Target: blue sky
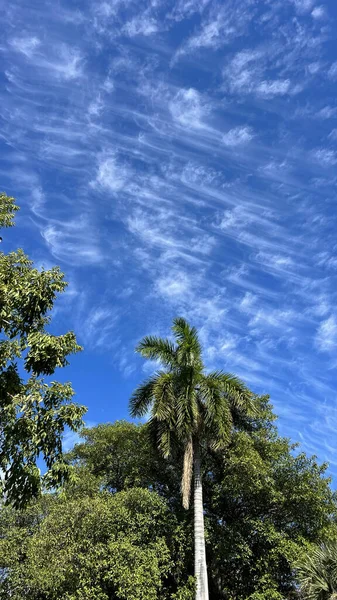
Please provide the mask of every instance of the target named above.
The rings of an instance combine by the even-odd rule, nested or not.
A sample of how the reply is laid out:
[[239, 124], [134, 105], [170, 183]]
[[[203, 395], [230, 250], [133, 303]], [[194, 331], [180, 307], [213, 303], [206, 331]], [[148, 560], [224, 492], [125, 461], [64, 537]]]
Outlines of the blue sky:
[[281, 432], [302, 443], [305, 450], [331, 462], [331, 471], [337, 474], [336, 440], [337, 420], [337, 240], [336, 236], [337, 96], [336, 3], [317, 0], [108, 0], [1, 2], [4, 28], [0, 44], [2, 63], [0, 94], [1, 133], [0, 137], [1, 187], [22, 205], [15, 230], [5, 233], [4, 252], [21, 245], [40, 266], [60, 265], [71, 285], [55, 307], [54, 331], [74, 329], [85, 349], [60, 376], [72, 380], [80, 402], [89, 406], [88, 421], [94, 423], [127, 417], [127, 401], [132, 390], [152, 369], [134, 354], [134, 346], [144, 334], [167, 335], [173, 316], [182, 314], [200, 329], [207, 365], [237, 373], [256, 391], [270, 394], [277, 413]]

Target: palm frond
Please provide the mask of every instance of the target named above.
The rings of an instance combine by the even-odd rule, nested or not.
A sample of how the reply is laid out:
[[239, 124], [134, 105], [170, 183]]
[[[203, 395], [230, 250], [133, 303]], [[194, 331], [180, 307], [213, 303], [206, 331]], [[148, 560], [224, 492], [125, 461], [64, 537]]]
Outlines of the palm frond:
[[167, 339], [161, 338], [154, 336], [145, 336], [136, 347], [136, 352], [140, 353], [143, 357], [148, 359], [160, 361], [163, 365], [167, 366], [172, 367], [176, 364], [176, 351], [175, 347], [173, 343]]
[[148, 432], [151, 440], [154, 446], [158, 449], [160, 453], [164, 458], [168, 458], [171, 454], [173, 441], [171, 440], [174, 436], [173, 433], [167, 423], [160, 421], [155, 417], [151, 417], [147, 424]]
[[178, 362], [181, 366], [186, 365], [193, 366], [199, 370], [202, 370], [202, 365], [201, 354], [202, 352], [197, 330], [196, 328], [189, 325], [185, 319], [180, 317], [174, 319], [173, 323], [172, 330], [177, 341], [177, 356]]
[[154, 388], [158, 378], [158, 374], [150, 378], [136, 388], [131, 397], [129, 403], [129, 407], [130, 413], [132, 417], [142, 417], [146, 414], [150, 407], [153, 401], [154, 397]]
[[176, 398], [174, 388], [175, 376], [170, 372], [158, 372], [153, 388], [153, 415], [160, 421], [165, 421], [172, 426], [174, 426], [174, 421]]
[[222, 384], [214, 375], [207, 375], [202, 378], [199, 385], [199, 393], [202, 399], [202, 407], [204, 414], [204, 420], [205, 432], [207, 436], [209, 444], [213, 450], [217, 451], [225, 448], [229, 441], [233, 423], [231, 408], [227, 396], [223, 393]]
[[197, 396], [195, 386], [187, 384], [182, 386], [180, 381], [180, 385], [176, 391], [176, 404], [175, 408], [176, 412], [176, 419], [177, 431], [181, 439], [184, 440], [194, 434], [198, 427], [198, 422], [200, 418], [200, 414], [198, 409]]
[[254, 400], [254, 396], [253, 394], [242, 380], [233, 374], [227, 373], [223, 373], [220, 377], [222, 380], [223, 389], [229, 400], [233, 408], [243, 412], [248, 416], [252, 417], [256, 416], [257, 411]]
[[188, 336], [191, 329], [190, 325], [188, 323], [184, 318], [180, 317], [177, 317], [173, 319], [173, 321], [172, 330], [176, 339], [178, 343], [182, 343]]
[[301, 559], [296, 566], [300, 585], [300, 590], [303, 598], [307, 600], [315, 600], [320, 599], [325, 600], [331, 600], [337, 597], [337, 545], [335, 541], [315, 547], [306, 557]]

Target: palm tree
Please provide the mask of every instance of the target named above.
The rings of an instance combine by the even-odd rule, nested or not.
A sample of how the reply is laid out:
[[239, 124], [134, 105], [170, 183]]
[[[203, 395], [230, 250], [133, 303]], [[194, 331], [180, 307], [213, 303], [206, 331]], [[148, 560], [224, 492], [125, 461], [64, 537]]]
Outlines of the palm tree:
[[144, 338], [135, 349], [145, 358], [157, 361], [163, 367], [135, 390], [130, 401], [130, 412], [133, 417], [145, 416], [150, 410], [149, 428], [155, 436], [157, 448], [164, 457], [169, 457], [175, 449], [183, 452], [183, 470], [181, 484], [183, 506], [187, 509], [189, 505], [192, 477], [194, 473], [194, 532], [195, 556], [196, 600], [208, 600], [208, 585], [204, 530], [204, 518], [202, 490], [202, 457], [205, 450], [222, 451], [227, 447], [233, 425], [233, 419], [240, 415], [247, 414], [253, 410], [253, 395], [237, 377], [217, 371], [206, 374], [202, 358], [202, 352], [196, 329], [192, 327], [182, 318], [175, 318], [172, 329], [175, 341], [151, 336]]
[[297, 564], [297, 571], [300, 584], [301, 597], [304, 600], [337, 600], [337, 545], [336, 541], [315, 547], [310, 553]]

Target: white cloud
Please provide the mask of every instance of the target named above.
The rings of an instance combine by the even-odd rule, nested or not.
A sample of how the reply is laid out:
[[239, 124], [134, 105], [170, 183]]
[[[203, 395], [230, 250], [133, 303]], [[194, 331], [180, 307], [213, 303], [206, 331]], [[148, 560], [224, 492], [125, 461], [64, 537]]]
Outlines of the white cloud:
[[327, 269], [333, 270], [337, 270], [337, 256], [324, 251], [319, 253], [318, 254], [316, 258], [317, 264], [319, 266], [321, 266]]
[[175, 271], [170, 274], [165, 275], [159, 278], [155, 285], [156, 292], [162, 297], [169, 301], [174, 303], [178, 301], [186, 302], [187, 298], [191, 291], [191, 283], [189, 278], [186, 273], [179, 271]]
[[254, 50], [242, 50], [236, 54], [229, 64], [223, 71], [224, 85], [229, 87], [232, 92], [237, 92], [250, 93], [255, 87], [261, 73], [261, 66], [260, 61], [263, 55], [260, 51]]
[[193, 88], [187, 89], [180, 89], [173, 100], [169, 104], [169, 109], [174, 120], [184, 127], [191, 128], [198, 128], [203, 127], [202, 120], [205, 115], [207, 110], [201, 96], [198, 91]]
[[113, 349], [120, 341], [116, 333], [116, 329], [119, 321], [119, 316], [114, 307], [103, 305], [97, 305], [85, 311], [85, 317], [83, 314], [79, 315], [81, 318], [76, 328], [79, 333], [80, 341], [82, 341], [87, 348], [104, 349]]
[[257, 299], [256, 295], [255, 295], [250, 292], [246, 292], [244, 296], [239, 304], [239, 308], [241, 312], [247, 313], [251, 313], [254, 308], [254, 306], [256, 306]]
[[156, 20], [150, 16], [146, 15], [141, 15], [143, 16], [138, 16], [133, 19], [127, 23], [124, 27], [124, 31], [131, 37], [138, 36], [136, 35], [150, 36], [158, 31], [158, 24]]
[[[225, 44], [225, 24], [223, 21], [222, 15], [218, 15], [215, 19], [204, 25], [200, 33], [190, 39], [188, 43], [188, 49], [199, 48], [204, 48], [211, 47], [215, 49], [220, 45]], [[231, 33], [234, 33], [233, 29]]]
[[335, 350], [337, 346], [337, 322], [335, 317], [336, 316], [332, 315], [320, 324], [317, 331], [316, 338], [316, 344], [319, 350], [323, 352], [330, 352]]
[[337, 128], [334, 128], [330, 133], [328, 137], [328, 138], [333, 140], [336, 141], [337, 139]]
[[309, 12], [313, 8], [315, 0], [291, 0], [291, 1], [295, 6], [295, 7], [300, 14], [303, 14]]
[[328, 71], [328, 77], [332, 80], [334, 81], [337, 80], [337, 61], [333, 63], [332, 64]]
[[125, 186], [127, 182], [128, 171], [126, 167], [121, 164], [117, 161], [116, 157], [112, 156], [107, 158], [103, 158], [99, 164], [97, 173], [95, 181], [91, 182], [92, 186], [98, 185], [109, 190], [113, 192], [117, 192], [122, 190]]
[[187, 40], [186, 44], [178, 51], [176, 58], [194, 50], [204, 48], [210, 48], [214, 50], [220, 48], [245, 32], [246, 28], [254, 13], [254, 0], [246, 0], [245, 6], [238, 6], [236, 2], [229, 0], [224, 8], [217, 3], [214, 4], [207, 17], [202, 20], [199, 30]]
[[216, 243], [216, 241], [214, 237], [210, 235], [206, 234], [201, 234], [203, 235], [198, 235], [191, 238], [191, 248], [197, 252], [201, 254], [206, 255], [210, 254]]
[[84, 219], [79, 218], [72, 221], [70, 220], [64, 223], [58, 222], [51, 223], [41, 228], [41, 234], [54, 257], [68, 264], [80, 266], [100, 263], [102, 260], [102, 254], [93, 228], [88, 225]]
[[67, 430], [64, 434], [62, 440], [62, 449], [64, 453], [66, 453], [73, 449], [74, 445], [82, 442], [79, 432], [75, 432], [70, 430]]
[[252, 328], [266, 329], [273, 328], [285, 330], [297, 319], [298, 319], [298, 315], [294, 311], [286, 309], [277, 309], [270, 307], [269, 309], [263, 308], [259, 309], [249, 321], [249, 326]]
[[226, 334], [224, 337], [221, 341], [221, 345], [220, 348], [221, 352], [223, 352], [227, 354], [232, 352], [238, 345], [239, 344], [239, 340], [238, 336]]
[[311, 14], [314, 19], [321, 20], [326, 18], [327, 16], [326, 10], [324, 6], [321, 5], [316, 7], [312, 10]]
[[309, 63], [306, 68], [307, 68], [307, 70], [310, 74], [314, 75], [318, 73], [322, 70], [322, 66], [320, 62], [318, 61], [314, 61], [316, 62]]
[[223, 142], [226, 146], [240, 146], [244, 145], [248, 143], [253, 139], [254, 135], [253, 129], [248, 126], [240, 126], [232, 129], [227, 132], [222, 138]]
[[37, 38], [30, 38], [27, 40], [16, 40], [14, 47], [21, 52], [24, 53], [29, 60], [30, 64], [38, 70], [43, 69], [45, 74], [49, 75], [50, 77], [69, 81], [82, 77], [83, 73], [83, 65], [84, 59], [82, 53], [76, 48], [74, 48], [65, 43], [55, 44], [51, 44], [44, 48]]
[[316, 117], [323, 119], [328, 119], [336, 116], [337, 114], [337, 107], [332, 107], [328, 105], [321, 109], [316, 113]]
[[179, 241], [176, 237], [171, 225], [174, 220], [173, 215], [167, 211], [159, 212], [152, 214], [139, 208], [135, 210], [127, 217], [126, 222], [128, 228], [130, 232], [142, 240], [142, 242], [149, 246], [158, 246], [165, 249], [170, 248], [174, 249], [179, 245]]
[[97, 117], [101, 115], [101, 114], [104, 109], [104, 103], [102, 99], [101, 94], [98, 94], [96, 98], [90, 102], [90, 103], [88, 107], [88, 112], [89, 116], [93, 117]]
[[115, 86], [113, 81], [109, 75], [105, 80], [102, 86], [102, 88], [105, 92], [110, 93], [113, 91]]
[[74, 48], [72, 48], [62, 43], [57, 49], [56, 52], [58, 59], [54, 61], [45, 60], [40, 64], [53, 71], [59, 77], [66, 80], [66, 81], [76, 79], [82, 76], [83, 72], [82, 68], [83, 64], [83, 57], [80, 51]]
[[256, 92], [260, 95], [272, 98], [271, 97], [279, 95], [284, 95], [288, 93], [290, 89], [291, 84], [289, 79], [284, 80], [263, 81], [256, 86]]
[[266, 252], [260, 251], [255, 255], [255, 260], [261, 263], [262, 266], [268, 270], [283, 273], [293, 269], [297, 272], [298, 270], [298, 266], [293, 260], [290, 256], [282, 254], [273, 254]]
[[336, 152], [330, 149], [326, 148], [321, 148], [312, 152], [313, 157], [316, 161], [322, 165], [327, 167], [336, 165], [337, 163], [337, 157]]
[[10, 41], [10, 45], [17, 51], [23, 54], [28, 58], [32, 56], [40, 45], [40, 41], [37, 37], [33, 36], [34, 37], [28, 37], [14, 38]]
[[210, 0], [177, 0], [171, 12], [167, 16], [167, 17], [178, 21], [189, 18], [196, 13], [202, 14], [203, 12], [210, 2]]
[[232, 209], [225, 211], [219, 225], [220, 229], [224, 231], [234, 228], [241, 227], [247, 222], [248, 216], [242, 206], [237, 206]]

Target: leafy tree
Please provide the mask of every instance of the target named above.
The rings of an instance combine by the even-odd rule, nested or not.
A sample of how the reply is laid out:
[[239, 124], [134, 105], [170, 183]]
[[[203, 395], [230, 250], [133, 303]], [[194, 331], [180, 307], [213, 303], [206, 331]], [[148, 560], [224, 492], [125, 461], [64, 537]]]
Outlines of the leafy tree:
[[148, 428], [125, 421], [116, 421], [113, 425], [109, 423], [101, 424], [95, 427], [82, 430], [81, 435], [86, 442], [76, 445], [73, 451], [68, 454], [68, 458], [77, 468], [78, 477], [74, 481], [73, 491], [84, 486], [87, 491], [93, 483], [90, 477], [94, 476], [94, 481], [99, 481], [99, 485], [112, 493], [135, 487], [143, 487], [155, 491], [165, 498], [172, 510], [177, 514], [181, 512], [179, 467], [177, 470], [177, 463], [170, 460], [163, 460], [162, 456], [154, 452], [148, 433]]
[[[329, 486], [329, 479], [325, 477], [326, 465], [319, 465], [316, 460], [301, 453], [296, 455], [296, 447], [278, 435], [274, 422], [275, 418], [267, 397], [255, 397], [257, 413], [249, 425], [237, 426], [225, 453], [208, 452], [204, 459], [204, 506], [210, 597], [214, 600], [284, 600], [298, 597], [294, 566], [300, 556], [305, 556], [313, 544], [336, 533], [335, 521], [337, 516], [335, 496]], [[93, 486], [89, 482], [91, 476], [96, 481], [96, 485], [112, 492], [116, 489], [131, 489], [134, 485], [156, 490], [174, 513], [184, 533], [185, 556], [180, 577], [186, 580], [193, 571], [193, 558], [190, 547], [193, 529], [193, 514], [180, 508], [180, 481], [179, 472], [182, 465], [171, 455], [167, 460], [153, 451], [147, 426], [120, 422], [83, 430], [84, 443], [75, 446], [71, 457], [79, 470], [78, 481], [72, 482], [73, 494]]]
[[252, 409], [252, 395], [241, 381], [232, 375], [220, 371], [206, 374], [202, 358], [202, 353], [196, 329], [192, 327], [182, 318], [175, 318], [172, 329], [175, 342], [155, 337], [145, 337], [136, 348], [143, 357], [160, 362], [163, 368], [135, 390], [130, 402], [130, 409], [132, 417], [143, 416], [151, 410], [150, 427], [156, 439], [158, 449], [166, 459], [176, 448], [181, 448], [184, 455], [182, 479], [181, 483], [184, 508], [188, 509], [192, 475], [194, 473], [194, 524], [196, 600], [208, 600], [208, 587], [204, 527], [204, 516], [202, 486], [202, 457], [208, 448], [216, 452], [223, 451], [228, 445], [234, 421], [237, 415], [250, 413]]
[[304, 600], [337, 600], [337, 544], [335, 540], [315, 547], [297, 563], [297, 568], [301, 586], [301, 597]]
[[[173, 568], [176, 572], [184, 558], [182, 551], [182, 533], [175, 517], [168, 509], [164, 501], [155, 493], [141, 488], [135, 488], [115, 494], [99, 493], [92, 496], [50, 498], [30, 507], [19, 514], [7, 509], [0, 519], [0, 564], [4, 570], [0, 598], [12, 598], [16, 600], [57, 600], [61, 597], [65, 600], [155, 600], [162, 598], [175, 598], [179, 600], [191, 600], [194, 588], [190, 581], [178, 583], [172, 577]], [[8, 529], [9, 518], [13, 522]]]
[[[56, 368], [66, 366], [68, 355], [80, 350], [73, 332], [62, 335], [54, 335], [46, 330], [50, 320], [49, 314], [58, 293], [62, 293], [67, 285], [59, 268], [38, 271], [21, 249], [8, 254], [0, 253], [0, 461], [0, 468], [3, 473], [3, 491], [7, 500], [17, 506], [24, 504], [28, 499], [39, 495], [41, 488], [41, 479], [37, 461], [41, 455], [46, 462], [47, 472], [42, 480], [46, 485], [55, 486], [67, 477], [69, 468], [62, 458], [62, 435], [66, 426], [73, 430], [80, 429], [85, 408], [72, 402], [73, 391], [69, 383], [62, 384], [55, 381], [47, 384], [40, 376], [53, 374]], [[8, 227], [13, 225], [14, 214], [18, 209], [13, 199], [0, 193], [0, 226]]]

